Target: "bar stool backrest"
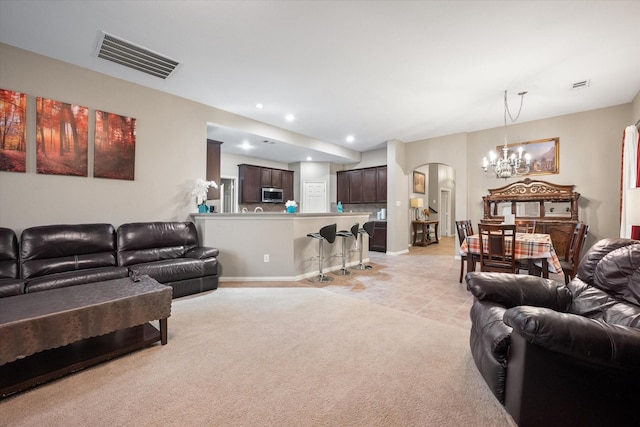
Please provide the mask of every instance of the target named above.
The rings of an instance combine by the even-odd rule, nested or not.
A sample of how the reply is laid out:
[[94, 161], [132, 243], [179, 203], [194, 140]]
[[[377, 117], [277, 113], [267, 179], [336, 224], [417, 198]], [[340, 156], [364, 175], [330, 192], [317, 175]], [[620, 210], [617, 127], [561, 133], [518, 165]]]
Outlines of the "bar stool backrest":
[[351, 228], [350, 231], [355, 239], [357, 240], [357, 238], [359, 230], [359, 223], [355, 223]]
[[336, 237], [337, 228], [337, 224], [331, 224], [321, 228], [319, 233], [327, 242], [332, 243], [335, 241]]
[[363, 228], [367, 233], [370, 236], [368, 237], [372, 237], [374, 232], [374, 222], [372, 221], [370, 221], [363, 224]]

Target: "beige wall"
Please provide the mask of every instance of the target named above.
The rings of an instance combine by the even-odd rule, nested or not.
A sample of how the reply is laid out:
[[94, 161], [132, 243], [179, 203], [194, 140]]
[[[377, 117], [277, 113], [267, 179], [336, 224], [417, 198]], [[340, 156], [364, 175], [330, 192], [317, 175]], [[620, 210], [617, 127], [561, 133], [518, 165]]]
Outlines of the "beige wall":
[[[90, 71], [5, 45], [0, 44], [0, 88], [20, 91], [28, 94], [28, 107], [31, 119], [28, 128], [27, 173], [0, 172], [0, 225], [19, 231], [30, 226], [55, 223], [108, 222], [117, 225], [132, 221], [167, 220], [186, 220], [195, 207], [190, 194], [193, 179], [205, 177], [206, 159], [206, 122], [229, 126], [313, 147], [318, 141], [207, 106]], [[576, 191], [581, 192], [580, 215], [591, 227], [592, 239], [618, 235], [618, 199], [622, 129], [640, 118], [640, 95], [636, 95], [632, 103], [608, 108], [509, 126], [509, 139], [515, 142], [558, 136], [560, 140], [560, 174], [540, 177], [551, 182], [576, 185]], [[134, 181], [35, 174], [35, 96], [41, 96], [88, 107], [92, 118], [94, 109], [135, 117], [137, 121], [136, 168]], [[409, 176], [413, 169], [428, 163], [442, 163], [454, 167], [456, 175], [456, 217], [478, 221], [482, 216], [481, 198], [489, 189], [504, 185], [503, 181], [484, 177], [479, 168], [481, 158], [502, 141], [503, 128], [497, 128], [472, 133], [452, 135], [404, 144], [398, 141], [391, 141], [384, 157], [379, 150], [360, 154], [347, 152], [359, 166], [373, 166], [384, 161], [388, 165], [389, 223], [396, 226], [389, 233], [390, 252], [400, 252], [407, 247]], [[334, 165], [330, 165], [330, 200], [335, 199], [335, 180]], [[90, 150], [89, 172], [92, 173], [92, 154]], [[90, 123], [90, 142], [93, 134], [93, 119]], [[222, 175], [231, 174], [226, 164]]]
[[[628, 124], [633, 122], [632, 103], [617, 106], [519, 124], [510, 125], [507, 131], [509, 142], [527, 141], [552, 137], [560, 137], [559, 174], [531, 177], [559, 184], [574, 184], [581, 195], [579, 202], [580, 218], [590, 225], [589, 245], [601, 238], [618, 236], [619, 226], [619, 194], [621, 139], [623, 130]], [[501, 127], [465, 134], [453, 135], [408, 143], [406, 160], [408, 173], [425, 163], [437, 162], [450, 165], [456, 170], [456, 219], [470, 219], [477, 224], [483, 215], [482, 196], [488, 194], [488, 189], [500, 187], [516, 180], [504, 180], [486, 177], [480, 169], [482, 157], [502, 143], [505, 130]], [[640, 101], [637, 95], [634, 104], [640, 110]]]
[[[74, 66], [0, 43], [0, 88], [19, 91], [28, 94], [27, 173], [0, 172], [0, 226], [14, 228], [19, 234], [24, 228], [44, 224], [106, 222], [117, 226], [126, 222], [160, 220], [187, 220], [189, 213], [195, 211], [195, 203], [190, 195], [194, 179], [206, 176], [206, 138], [207, 122], [233, 126], [247, 131], [259, 129], [264, 134], [276, 135], [281, 139], [305, 142], [303, 137], [220, 110]], [[35, 98], [38, 96], [88, 107], [90, 120], [89, 137], [89, 178], [35, 174]], [[91, 147], [94, 128], [94, 113], [96, 109], [137, 118], [135, 181], [91, 178], [93, 162]]]

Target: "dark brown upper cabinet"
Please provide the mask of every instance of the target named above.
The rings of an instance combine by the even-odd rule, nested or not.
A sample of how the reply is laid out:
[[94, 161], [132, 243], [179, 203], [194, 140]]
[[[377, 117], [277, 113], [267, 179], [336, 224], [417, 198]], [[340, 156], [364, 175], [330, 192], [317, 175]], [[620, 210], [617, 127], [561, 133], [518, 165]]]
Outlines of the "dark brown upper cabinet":
[[386, 203], [387, 189], [387, 166], [376, 167], [350, 170], [337, 172], [337, 201], [353, 204], [364, 203]]
[[263, 167], [254, 165], [242, 164], [237, 167], [239, 167], [240, 196], [240, 203], [261, 203], [261, 190], [263, 187], [283, 189], [283, 200], [293, 200], [294, 196], [294, 171]]

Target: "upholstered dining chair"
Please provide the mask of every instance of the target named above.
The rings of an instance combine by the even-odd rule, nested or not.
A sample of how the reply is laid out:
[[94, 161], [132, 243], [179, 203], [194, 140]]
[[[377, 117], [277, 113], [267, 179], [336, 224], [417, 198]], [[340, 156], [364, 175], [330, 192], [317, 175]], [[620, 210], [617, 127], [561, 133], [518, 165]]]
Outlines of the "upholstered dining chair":
[[495, 272], [516, 273], [517, 271], [514, 251], [516, 246], [515, 241], [516, 225], [490, 224], [479, 224], [479, 234], [481, 271], [490, 272]]
[[517, 232], [524, 233], [535, 233], [536, 225], [536, 221], [534, 220], [515, 220], [516, 230]]
[[579, 265], [581, 252], [589, 230], [589, 226], [583, 223], [577, 223], [574, 229], [573, 235], [564, 260], [559, 260], [564, 274], [565, 284], [567, 284], [572, 280], [576, 273], [577, 266]]
[[[456, 227], [460, 245], [462, 245], [465, 241], [467, 236], [474, 234], [472, 225], [471, 220], [460, 220], [456, 222]], [[460, 253], [461, 261], [459, 282], [462, 283], [463, 276], [464, 272], [464, 267], [467, 262], [469, 256], [473, 257], [474, 266], [479, 259], [479, 255], [469, 254], [464, 254]]]

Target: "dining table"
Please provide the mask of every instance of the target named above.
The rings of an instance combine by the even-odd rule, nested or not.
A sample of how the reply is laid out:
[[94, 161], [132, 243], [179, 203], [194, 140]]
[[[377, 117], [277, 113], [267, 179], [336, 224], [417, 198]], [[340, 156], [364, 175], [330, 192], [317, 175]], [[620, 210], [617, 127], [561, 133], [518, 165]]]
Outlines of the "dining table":
[[[557, 274], [562, 274], [562, 268], [549, 234], [539, 233], [523, 233], [515, 232], [515, 256], [516, 260], [526, 260], [531, 263], [540, 264], [543, 277], [547, 279], [550, 271]], [[468, 235], [465, 240], [461, 245], [460, 252], [465, 255], [469, 253], [476, 255], [480, 255], [480, 234]], [[477, 257], [468, 256], [467, 272], [475, 271], [475, 266], [474, 257], [477, 262]], [[514, 238], [507, 238], [507, 251], [510, 253]], [[483, 243], [483, 247], [487, 247], [485, 235]], [[529, 270], [529, 274], [533, 274], [531, 264]]]

